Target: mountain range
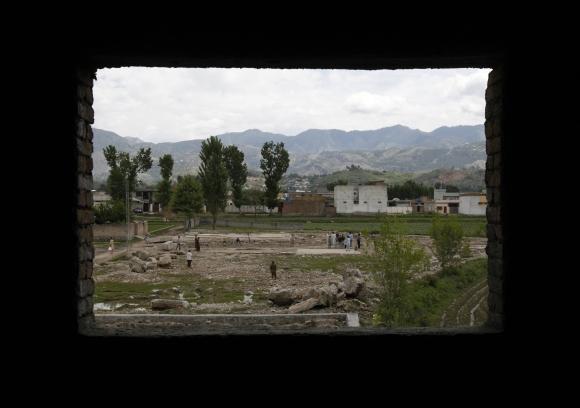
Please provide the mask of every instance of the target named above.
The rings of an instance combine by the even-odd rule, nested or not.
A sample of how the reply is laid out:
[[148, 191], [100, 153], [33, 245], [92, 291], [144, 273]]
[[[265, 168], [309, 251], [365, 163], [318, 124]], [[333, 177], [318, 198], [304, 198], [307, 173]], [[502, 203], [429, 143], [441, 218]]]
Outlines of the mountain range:
[[[429, 171], [440, 168], [463, 167], [484, 167], [486, 159], [484, 125], [441, 127], [430, 132], [425, 132], [400, 125], [375, 130], [349, 131], [334, 129], [311, 129], [294, 136], [266, 132], [256, 129], [217, 135], [225, 145], [235, 144], [243, 151], [250, 170], [259, 170], [260, 153], [263, 143], [268, 141], [283, 142], [290, 155], [290, 166], [288, 172], [303, 175], [328, 174], [354, 164], [370, 170], [409, 172], [418, 172]], [[94, 148], [93, 158], [94, 166], [93, 173], [95, 181], [104, 181], [108, 174], [108, 168], [103, 153], [103, 148], [112, 144], [120, 151], [135, 153], [141, 148], [151, 147], [154, 164], [162, 154], [171, 154], [175, 160], [174, 175], [196, 173], [199, 163], [199, 154], [202, 140], [198, 139], [176, 142], [153, 143], [144, 141], [135, 137], [123, 137], [113, 132], [94, 128], [93, 144]], [[146, 174], [140, 176], [145, 183], [160, 180], [159, 168], [155, 166]]]

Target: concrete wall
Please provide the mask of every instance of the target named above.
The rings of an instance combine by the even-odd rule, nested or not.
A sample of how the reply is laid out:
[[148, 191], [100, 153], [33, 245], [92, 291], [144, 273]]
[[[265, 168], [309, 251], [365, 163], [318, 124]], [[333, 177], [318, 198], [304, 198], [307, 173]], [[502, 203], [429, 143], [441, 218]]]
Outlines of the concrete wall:
[[[256, 206], [248, 205], [243, 205], [239, 208], [233, 205], [228, 205], [224, 208], [226, 213], [230, 213], [239, 214], [240, 212], [244, 214], [265, 213], [270, 213], [270, 210], [265, 206], [260, 205]], [[272, 209], [272, 213], [277, 213], [279, 208], [275, 207], [277, 208]]]
[[471, 195], [469, 196], [461, 196], [459, 200], [459, 213], [467, 215], [486, 215], [486, 211], [487, 205], [485, 204], [480, 204], [481, 200], [480, 196]]
[[[123, 240], [127, 238], [127, 224], [95, 224], [93, 227], [93, 238], [99, 240], [106, 240], [112, 237], [116, 240]], [[137, 222], [132, 222], [129, 227], [129, 238], [131, 239], [135, 236], [145, 236], [148, 232], [148, 225], [147, 221], [141, 221]]]
[[[387, 212], [388, 204], [387, 186], [383, 185], [359, 186], [349, 185], [343, 186], [335, 186], [334, 191], [334, 205], [338, 214], [345, 213], [383, 213]], [[354, 204], [354, 196], [358, 190], [358, 204]]]
[[389, 214], [405, 214], [412, 213], [412, 207], [410, 206], [401, 206], [399, 207], [387, 207], [386, 209], [386, 213]]

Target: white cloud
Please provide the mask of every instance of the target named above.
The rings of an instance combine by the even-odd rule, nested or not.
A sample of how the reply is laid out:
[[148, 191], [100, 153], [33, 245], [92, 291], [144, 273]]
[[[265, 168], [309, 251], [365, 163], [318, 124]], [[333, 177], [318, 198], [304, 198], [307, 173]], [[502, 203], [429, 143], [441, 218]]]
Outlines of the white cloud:
[[94, 89], [95, 127], [110, 130], [125, 136], [133, 136], [152, 142], [173, 141], [202, 138], [217, 134], [256, 128], [266, 131], [294, 135], [310, 128], [372, 129], [399, 124], [428, 131], [443, 125], [476, 124], [483, 122], [485, 88], [489, 71], [476, 69], [371, 71], [339, 70], [210, 69], [133, 68], [99, 69]]

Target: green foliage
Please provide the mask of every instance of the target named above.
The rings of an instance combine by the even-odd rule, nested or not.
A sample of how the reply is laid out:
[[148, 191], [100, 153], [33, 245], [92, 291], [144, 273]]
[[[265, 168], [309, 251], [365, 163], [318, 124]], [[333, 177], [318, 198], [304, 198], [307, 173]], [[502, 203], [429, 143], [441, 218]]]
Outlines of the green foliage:
[[408, 320], [411, 313], [411, 309], [408, 301], [409, 281], [417, 273], [425, 269], [428, 259], [424, 250], [414, 241], [406, 236], [406, 225], [396, 217], [387, 217], [381, 228], [380, 235], [372, 240], [376, 255], [381, 261], [382, 269], [372, 272], [375, 281], [379, 288], [379, 295], [380, 301], [375, 320], [388, 327], [400, 326]]
[[126, 218], [126, 212], [125, 205], [124, 201], [120, 200], [113, 200], [96, 206], [94, 208], [95, 222], [96, 224], [115, 223], [125, 222]]
[[464, 235], [462, 227], [454, 217], [450, 217], [434, 216], [431, 231], [431, 235], [433, 239], [434, 253], [441, 265], [442, 270], [446, 272], [451, 272], [451, 269], [457, 266], [460, 261], [461, 253], [464, 246]]
[[174, 164], [174, 160], [170, 154], [165, 154], [159, 158], [159, 164], [161, 175], [164, 181], [165, 180], [169, 180], [171, 177]]
[[224, 148], [224, 154], [225, 164], [231, 185], [234, 205], [239, 208], [242, 203], [242, 195], [243, 197], [242, 189], [247, 179], [247, 166], [244, 162], [244, 153], [239, 150], [236, 146], [232, 145]]
[[106, 191], [110, 194], [113, 200], [125, 200], [125, 180], [124, 176], [119, 168], [116, 166], [110, 169], [109, 176], [107, 180], [107, 187]]
[[151, 151], [150, 147], [146, 149], [142, 148], [138, 151], [137, 155], [131, 158], [128, 152], [117, 152], [114, 146], [110, 145], [102, 149], [106, 160], [110, 168], [110, 172], [107, 184], [109, 193], [115, 200], [124, 199], [126, 186], [130, 197], [138, 182], [137, 175], [147, 171], [152, 167]]
[[[190, 175], [187, 175], [179, 178], [170, 204], [172, 209], [176, 212], [184, 214], [187, 221], [196, 213], [202, 212], [203, 204], [203, 199], [202, 188], [200, 184], [196, 179], [196, 178]], [[190, 224], [187, 222], [188, 229]]]
[[276, 207], [278, 203], [278, 199], [277, 197], [280, 191], [280, 180], [289, 167], [289, 155], [282, 142], [275, 144], [273, 141], [265, 142], [261, 150], [262, 159], [260, 161], [260, 168], [262, 169], [265, 180], [266, 189], [265, 194], [265, 202], [268, 208], [272, 209]]
[[200, 156], [201, 163], [198, 172], [202, 188], [207, 209], [212, 214], [213, 220], [212, 226], [214, 230], [218, 212], [224, 210], [226, 204], [228, 172], [225, 165], [223, 144], [217, 137], [213, 136], [202, 142]]
[[330, 191], [334, 191], [334, 187], [338, 185], [347, 185], [348, 183], [349, 182], [345, 179], [339, 179], [339, 180], [327, 183], [326, 186], [327, 190]]
[[388, 185], [388, 191], [389, 199], [398, 198], [404, 200], [412, 200], [423, 196], [427, 196], [433, 198], [433, 188], [428, 187], [422, 184], [416, 182], [412, 180], [408, 180], [401, 184]]
[[164, 210], [168, 207], [172, 197], [172, 188], [170, 180], [163, 180], [159, 182], [157, 189], [156, 197], [159, 202]]
[[252, 189], [242, 190], [242, 199], [241, 201], [242, 205], [250, 205], [254, 206], [263, 205], [264, 199], [264, 193], [260, 190]]

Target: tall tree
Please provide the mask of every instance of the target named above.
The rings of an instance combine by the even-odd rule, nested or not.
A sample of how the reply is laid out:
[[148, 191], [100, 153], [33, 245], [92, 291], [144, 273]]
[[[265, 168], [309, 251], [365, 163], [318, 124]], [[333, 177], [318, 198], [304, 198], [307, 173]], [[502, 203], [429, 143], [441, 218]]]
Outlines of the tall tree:
[[159, 182], [158, 187], [157, 198], [161, 205], [164, 213], [166, 212], [170, 203], [171, 199], [171, 183], [170, 179], [172, 175], [174, 160], [170, 154], [166, 154], [159, 158], [159, 165], [161, 172], [162, 180]]
[[430, 233], [433, 239], [434, 254], [439, 261], [441, 266], [442, 273], [453, 273], [460, 262], [462, 253], [466, 251], [465, 246], [464, 235], [462, 227], [456, 219], [452, 217], [443, 217], [435, 215], [432, 222]]
[[127, 184], [129, 196], [135, 189], [138, 182], [137, 174], [146, 172], [152, 167], [151, 150], [150, 148], [145, 149], [141, 147], [136, 156], [132, 157], [126, 152], [117, 152], [115, 146], [109, 145], [103, 149], [104, 156], [110, 168], [110, 172], [107, 184], [113, 200], [123, 199], [125, 195], [126, 184]]
[[207, 210], [212, 214], [212, 228], [215, 229], [218, 212], [224, 210], [226, 203], [228, 174], [224, 160], [224, 146], [217, 137], [213, 136], [202, 142], [200, 156], [201, 161], [198, 172], [202, 187]]
[[413, 240], [406, 236], [407, 232], [406, 224], [397, 217], [387, 217], [381, 227], [380, 236], [371, 239], [375, 250], [375, 256], [380, 262], [381, 268], [372, 272], [373, 279], [377, 285], [380, 301], [377, 307], [377, 313], [375, 317], [375, 323], [391, 327], [402, 326], [406, 324], [412, 312], [413, 305], [408, 298], [408, 285], [410, 280], [428, 266], [429, 259], [422, 247]]
[[194, 224], [195, 226], [195, 214], [201, 212], [203, 205], [203, 199], [202, 188], [199, 182], [194, 176], [187, 175], [179, 178], [178, 179], [171, 202], [171, 208], [176, 212], [184, 214], [186, 218], [185, 224], [187, 229], [191, 228], [191, 219], [193, 216]]
[[228, 176], [231, 184], [233, 198], [233, 202], [236, 207], [241, 208], [243, 196], [242, 191], [243, 187], [247, 180], [247, 166], [244, 162], [244, 153], [239, 150], [235, 145], [230, 145], [224, 149], [224, 153], [225, 165], [228, 172]]
[[265, 180], [266, 191], [265, 192], [265, 203], [270, 210], [276, 207], [278, 200], [277, 198], [280, 191], [280, 180], [289, 167], [289, 155], [282, 142], [275, 144], [273, 141], [265, 142], [261, 150], [262, 159], [260, 160], [260, 164]]

